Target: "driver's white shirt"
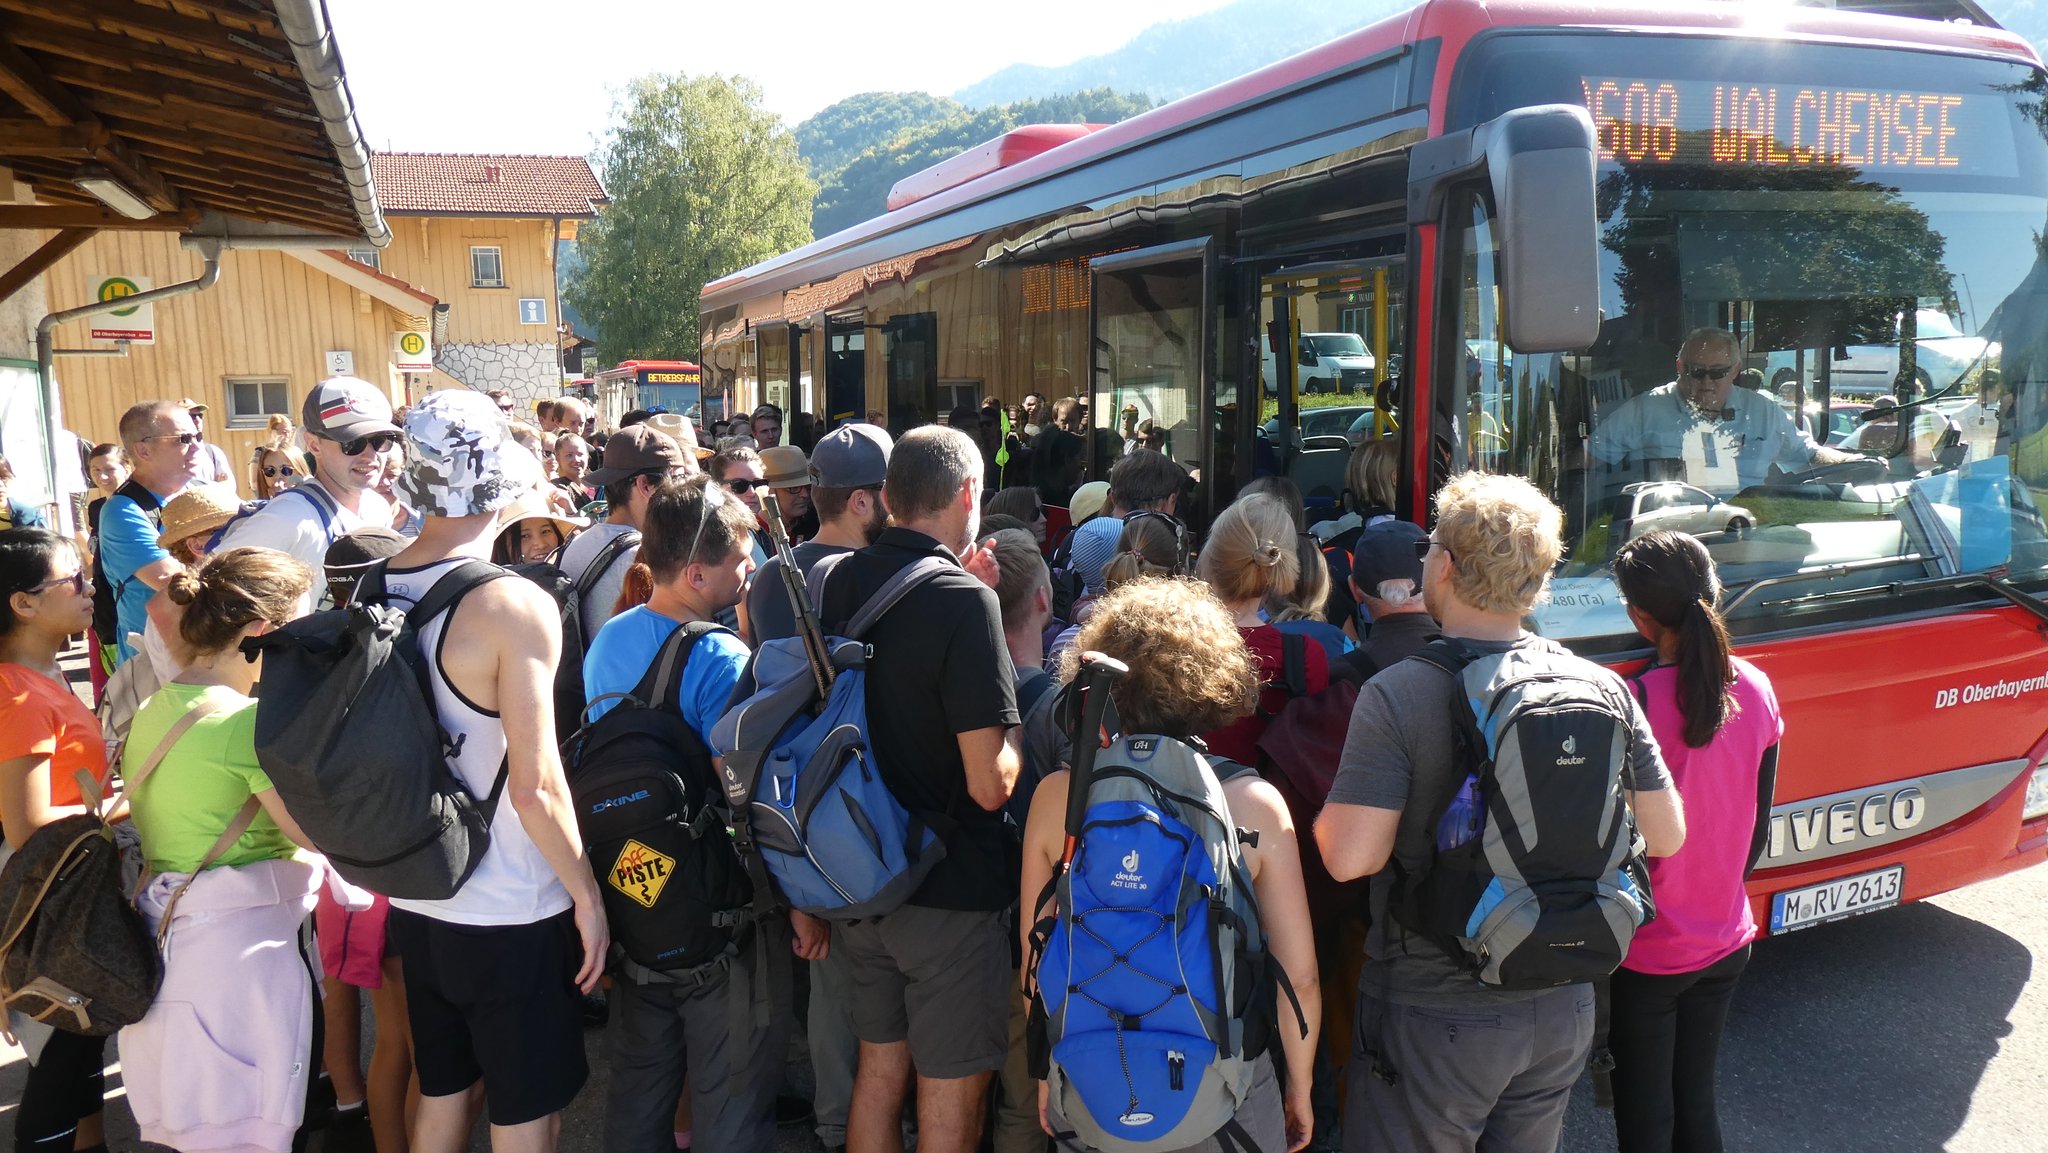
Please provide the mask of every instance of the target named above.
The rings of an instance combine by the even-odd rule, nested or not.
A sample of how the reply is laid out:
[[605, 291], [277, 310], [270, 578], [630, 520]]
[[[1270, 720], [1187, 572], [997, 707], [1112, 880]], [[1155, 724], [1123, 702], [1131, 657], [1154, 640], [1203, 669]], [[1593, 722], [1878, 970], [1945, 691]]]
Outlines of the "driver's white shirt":
[[[1678, 396], [1676, 382], [1669, 382], [1624, 402], [1598, 420], [1588, 449], [1594, 459], [1614, 467], [1626, 462], [1639, 471], [1647, 460], [1681, 461], [1686, 482], [1722, 497], [1764, 483], [1773, 464], [1788, 473], [1809, 467], [1820, 446], [1796, 425], [1774, 400], [1747, 388], [1731, 387], [1727, 401], [1728, 419], [1702, 419]], [[1639, 475], [1631, 479], [1667, 479]]]

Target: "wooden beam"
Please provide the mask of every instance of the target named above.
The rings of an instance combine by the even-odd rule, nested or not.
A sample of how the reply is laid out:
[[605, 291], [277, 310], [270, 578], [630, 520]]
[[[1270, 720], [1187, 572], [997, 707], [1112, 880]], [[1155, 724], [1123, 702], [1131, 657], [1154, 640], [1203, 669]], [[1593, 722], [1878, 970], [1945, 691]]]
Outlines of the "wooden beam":
[[188, 228], [197, 223], [197, 213], [179, 213], [163, 214], [144, 220], [133, 220], [103, 208], [0, 204], [0, 229], [99, 229], [173, 231]]
[[39, 276], [58, 261], [79, 247], [94, 235], [95, 230], [91, 228], [67, 228], [59, 231], [42, 245], [0, 276], [0, 303], [5, 301]]
[[[22, 21], [11, 24], [5, 33], [22, 48], [36, 51], [48, 60], [47, 73], [54, 79], [100, 91], [124, 92], [121, 84], [101, 84], [102, 79], [113, 74], [128, 74], [132, 82], [143, 76], [163, 76], [237, 94], [254, 100], [276, 100], [281, 94], [274, 84], [257, 78], [253, 72], [204, 57], [182, 53], [122, 37], [89, 33], [77, 29]], [[138, 94], [154, 98], [156, 90]]]
[[[208, 55], [243, 67], [295, 76], [298, 69], [287, 44], [264, 37], [253, 36], [208, 20], [189, 17], [164, 9], [151, 8], [130, 0], [69, 0], [56, 7], [30, 0], [0, 0], [0, 9], [32, 18], [86, 30], [112, 31], [143, 43], [157, 42], [179, 51]], [[100, 62], [118, 65], [118, 58]]]
[[104, 127], [96, 123], [83, 123], [68, 125], [52, 125], [40, 119], [0, 119], [0, 155], [81, 158], [89, 156], [110, 142]]
[[34, 115], [53, 126], [67, 126], [90, 118], [69, 90], [49, 79], [40, 67], [13, 43], [6, 25], [0, 25], [0, 88], [25, 106]]

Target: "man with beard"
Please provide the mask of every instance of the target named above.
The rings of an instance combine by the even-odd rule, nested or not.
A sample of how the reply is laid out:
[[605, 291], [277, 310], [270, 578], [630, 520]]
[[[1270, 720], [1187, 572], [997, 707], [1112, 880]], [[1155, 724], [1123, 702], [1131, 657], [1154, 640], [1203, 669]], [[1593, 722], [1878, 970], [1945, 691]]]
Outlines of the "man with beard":
[[[865, 547], [878, 538], [888, 521], [880, 494], [893, 442], [886, 430], [874, 424], [847, 425], [824, 436], [809, 460], [810, 502], [819, 526], [815, 536], [792, 550], [799, 568], [807, 579], [812, 567], [824, 557]], [[753, 578], [746, 603], [754, 644], [796, 635], [797, 628], [782, 577], [780, 557], [770, 556]]]
[[[811, 569], [822, 558], [867, 547], [879, 537], [889, 521], [880, 495], [894, 441], [879, 424], [854, 424], [834, 430], [821, 438], [809, 460], [810, 500], [819, 525], [815, 537], [793, 548], [793, 555], [807, 582]], [[817, 1136], [827, 1149], [844, 1149], [859, 1048], [851, 1017], [852, 982], [844, 957], [833, 952], [812, 964], [813, 991], [806, 1028], [815, 1076], [814, 1106]], [[754, 576], [747, 595], [748, 616], [755, 645], [798, 634], [783, 575], [781, 557], [771, 555]]]

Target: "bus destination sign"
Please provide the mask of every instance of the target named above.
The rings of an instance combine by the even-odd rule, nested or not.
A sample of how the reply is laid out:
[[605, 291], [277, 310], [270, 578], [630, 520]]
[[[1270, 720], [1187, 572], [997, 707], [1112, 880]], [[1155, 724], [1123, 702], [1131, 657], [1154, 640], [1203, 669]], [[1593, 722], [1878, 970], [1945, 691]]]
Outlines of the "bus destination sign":
[[1923, 91], [1597, 77], [1583, 77], [1584, 102], [1595, 123], [1601, 160], [1634, 164], [1672, 163], [1784, 167], [1833, 165], [1868, 170], [2011, 175], [2014, 165], [2010, 136], [1998, 130], [1999, 106], [1987, 97]]

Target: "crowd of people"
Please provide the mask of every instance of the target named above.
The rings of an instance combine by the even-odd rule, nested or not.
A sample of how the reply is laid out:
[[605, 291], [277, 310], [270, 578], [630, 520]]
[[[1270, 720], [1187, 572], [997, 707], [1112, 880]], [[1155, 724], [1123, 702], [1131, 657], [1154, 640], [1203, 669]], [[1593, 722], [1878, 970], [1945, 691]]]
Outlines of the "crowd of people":
[[[137, 908], [166, 941], [164, 994], [120, 1039], [123, 1081], [145, 1138], [181, 1148], [299, 1149], [314, 1125], [367, 1124], [379, 1152], [461, 1150], [480, 1115], [497, 1150], [554, 1148], [563, 1112], [588, 1081], [583, 1029], [607, 1018], [603, 1148], [631, 1153], [770, 1148], [779, 1122], [806, 1115], [826, 1149], [901, 1153], [907, 1117], [928, 1153], [1085, 1149], [1032, 1050], [1032, 931], [1074, 843], [1066, 803], [1084, 744], [1062, 705], [1085, 652], [1125, 664], [1111, 696], [1122, 725], [1212, 754], [1281, 989], [1260, 986], [1284, 1024], [1257, 1050], [1232, 1122], [1181, 1149], [1550, 1150], [1595, 1041], [1593, 987], [1497, 988], [1398, 915], [1400, 878], [1426, 870], [1461, 769], [1450, 671], [1417, 657], [1446, 637], [1469, 654], [1578, 660], [1522, 628], [1562, 550], [1560, 512], [1525, 480], [1471, 472], [1434, 496], [1430, 532], [1395, 516], [1390, 445], [1358, 448], [1338, 521], [1312, 525], [1291, 484], [1250, 485], [1198, 536], [1182, 516], [1189, 481], [1151, 428], [1126, 420], [1105, 484], [1076, 484], [1088, 417], [1075, 398], [966, 411], [894, 438], [877, 422], [836, 427], [770, 406], [702, 430], [681, 414], [643, 412], [602, 433], [574, 397], [541, 402], [530, 425], [509, 396], [445, 389], [395, 413], [379, 388], [338, 377], [321, 383], [248, 459], [246, 505], [186, 401], [137, 404], [120, 421], [120, 444], [93, 448], [89, 543], [59, 536], [10, 503], [0, 549], [0, 824], [9, 847], [86, 804], [81, 784], [119, 774], [148, 875]], [[642, 967], [619, 952], [571, 798], [568, 728], [634, 691], [678, 628], [692, 632], [671, 705], [714, 758], [719, 718], [751, 691], [756, 651], [799, 632], [803, 609], [833, 632], [903, 571], [935, 559], [942, 571], [910, 588], [862, 634], [871, 761], [898, 802], [940, 834], [945, 852], [896, 909], [848, 923], [789, 909], [736, 935], [732, 954], [683, 973]], [[1692, 537], [1657, 531], [1621, 548], [1615, 575], [1652, 660], [1628, 682], [1582, 661], [1587, 676], [1613, 686], [1632, 733], [1620, 772], [1657, 905], [1611, 980], [1617, 1128], [1622, 1150], [1717, 1150], [1713, 1051], [1756, 929], [1742, 887], [1761, 850], [1782, 727], [1768, 680], [1730, 652], [1712, 560]], [[533, 578], [484, 581], [418, 626], [424, 683], [453, 776], [496, 815], [482, 860], [451, 898], [390, 900], [340, 881], [285, 807], [255, 754], [262, 665], [242, 644], [359, 597], [415, 608], [477, 560]], [[103, 1042], [16, 1020], [33, 1062], [14, 1134], [21, 1150], [102, 1149]], [[1343, 755], [1304, 807], [1261, 739], [1296, 716], [1290, 705], [1341, 690], [1357, 698], [1335, 735]], [[90, 632], [111, 675], [100, 716], [79, 703], [56, 664], [70, 636]], [[815, 1085], [806, 1109], [791, 1109], [781, 1067], [793, 1033], [806, 1037]], [[554, 706], [564, 667], [580, 672], [582, 715], [566, 722]], [[1310, 875], [1345, 889], [1335, 916], [1311, 915]], [[1046, 539], [1054, 491], [1074, 514], [1070, 537]], [[365, 991], [377, 1024], [366, 1074], [358, 1025]]]

